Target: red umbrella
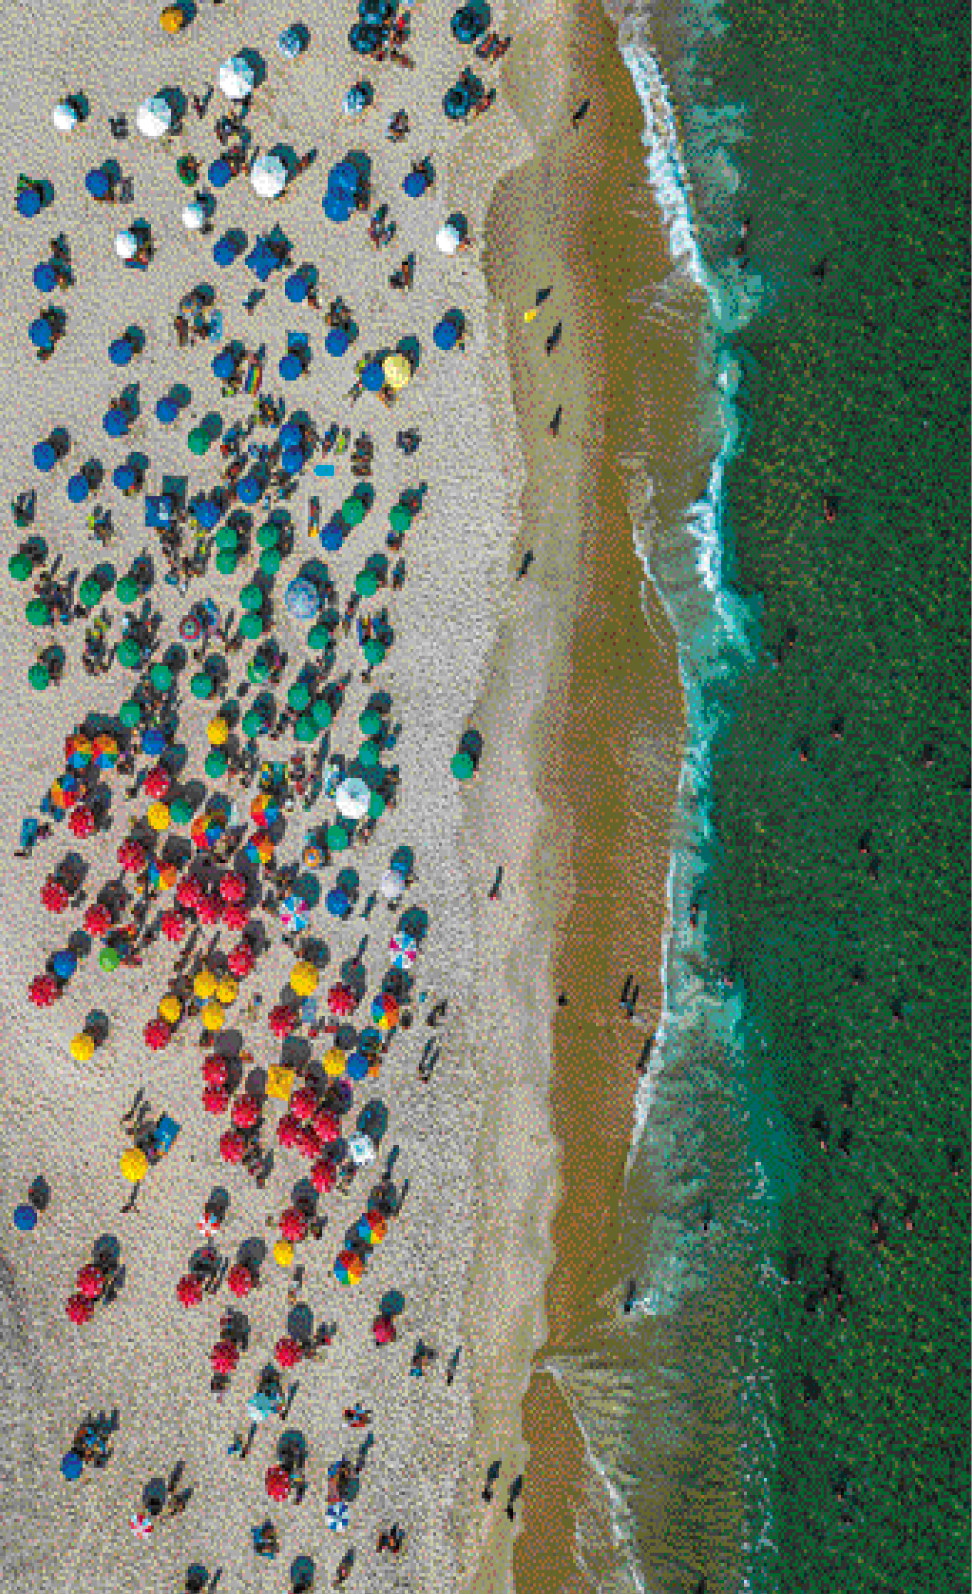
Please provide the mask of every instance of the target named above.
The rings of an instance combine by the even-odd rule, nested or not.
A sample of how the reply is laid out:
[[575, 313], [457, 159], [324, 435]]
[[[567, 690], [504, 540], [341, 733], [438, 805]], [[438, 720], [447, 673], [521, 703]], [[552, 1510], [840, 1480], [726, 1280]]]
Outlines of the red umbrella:
[[29, 991], [29, 998], [32, 1004], [41, 1008], [49, 1007], [57, 1000], [60, 994], [60, 988], [57, 981], [52, 975], [37, 975], [32, 982]]
[[376, 1345], [384, 1345], [394, 1342], [397, 1337], [393, 1318], [380, 1314], [373, 1322], [373, 1332]]
[[225, 1090], [217, 1086], [208, 1086], [203, 1090], [202, 1101], [204, 1109], [208, 1114], [217, 1115], [225, 1112], [229, 1103], [229, 1097]]
[[177, 903], [181, 907], [191, 911], [195, 911], [204, 894], [203, 890], [197, 878], [191, 875], [183, 878], [177, 885], [175, 894]]
[[67, 1315], [73, 1324], [82, 1325], [90, 1321], [94, 1314], [94, 1305], [82, 1295], [76, 1294], [70, 1297], [66, 1304]]
[[229, 1341], [220, 1341], [210, 1350], [210, 1359], [213, 1370], [216, 1374], [225, 1375], [232, 1373], [238, 1364], [239, 1358], [239, 1353], [235, 1346]]
[[281, 1038], [285, 1037], [292, 1033], [298, 1023], [298, 1016], [295, 1009], [286, 1004], [278, 1004], [271, 1009], [269, 1016], [269, 1023], [271, 1031], [276, 1037]]
[[149, 1021], [144, 1027], [143, 1034], [146, 1045], [153, 1050], [160, 1050], [165, 1048], [172, 1039], [172, 1027], [163, 1019], [156, 1017]]
[[237, 1164], [241, 1162], [245, 1151], [245, 1142], [242, 1136], [237, 1131], [229, 1130], [222, 1135], [220, 1141], [220, 1153], [223, 1160], [231, 1164]]
[[348, 1016], [354, 1009], [357, 1004], [354, 992], [347, 984], [339, 983], [331, 987], [328, 993], [327, 1004], [331, 1013], [337, 1016]]
[[154, 801], [164, 799], [170, 790], [171, 782], [168, 772], [160, 765], [156, 765], [147, 775], [144, 782], [144, 788], [146, 795]]
[[72, 810], [68, 822], [68, 827], [73, 835], [79, 839], [84, 839], [91, 836], [94, 832], [96, 827], [95, 814], [88, 805], [79, 805]]
[[291, 1480], [285, 1469], [279, 1466], [274, 1466], [267, 1470], [265, 1482], [267, 1495], [272, 1501], [283, 1502], [289, 1497], [291, 1490]]
[[292, 1114], [288, 1113], [281, 1118], [277, 1128], [277, 1139], [282, 1146], [291, 1148], [296, 1145], [300, 1127], [298, 1120]]
[[220, 904], [218, 898], [202, 895], [196, 905], [196, 912], [201, 925], [215, 925], [220, 919]]
[[180, 913], [173, 910], [166, 910], [163, 914], [161, 920], [161, 929], [166, 938], [173, 942], [178, 943], [184, 938], [188, 927], [186, 918]]
[[176, 1288], [176, 1296], [181, 1305], [187, 1309], [200, 1304], [203, 1297], [203, 1291], [201, 1282], [191, 1275], [185, 1275], [179, 1279]]
[[223, 906], [222, 915], [223, 921], [228, 928], [240, 932], [245, 931], [249, 923], [249, 913], [242, 904], [228, 903]]
[[49, 877], [44, 884], [41, 891], [41, 901], [44, 908], [48, 911], [54, 913], [62, 913], [67, 907], [70, 900], [70, 895], [63, 883], [54, 877]]
[[97, 903], [92, 905], [86, 910], [83, 922], [85, 930], [93, 937], [99, 938], [108, 933], [112, 924], [112, 917], [110, 911], [105, 905]]
[[248, 943], [242, 942], [231, 949], [227, 958], [227, 964], [230, 971], [236, 978], [243, 978], [251, 972], [254, 966], [255, 960], [254, 954]]
[[292, 1094], [289, 1105], [290, 1112], [300, 1120], [310, 1120], [318, 1106], [318, 1100], [315, 1090], [305, 1085]]
[[256, 1281], [252, 1270], [244, 1263], [238, 1262], [231, 1267], [227, 1276], [227, 1284], [230, 1291], [235, 1297], [240, 1298], [247, 1296], [256, 1286]]
[[222, 877], [219, 887], [220, 893], [225, 902], [233, 904], [242, 902], [246, 895], [247, 889], [246, 881], [240, 874], [231, 871]]
[[296, 1340], [289, 1336], [283, 1336], [276, 1344], [274, 1354], [280, 1366], [286, 1369], [295, 1367], [303, 1356], [302, 1348]]
[[206, 1084], [218, 1088], [225, 1086], [228, 1078], [228, 1066], [226, 1060], [217, 1053], [210, 1053], [206, 1058], [203, 1065], [203, 1074]]
[[126, 872], [138, 874], [144, 870], [147, 860], [145, 849], [138, 843], [130, 839], [125, 841], [119, 846], [117, 854], [118, 861]]
[[315, 1132], [322, 1143], [327, 1144], [333, 1143], [339, 1139], [341, 1134], [340, 1120], [331, 1112], [325, 1108], [321, 1108], [314, 1114], [313, 1125]]
[[256, 1098], [245, 1093], [235, 1101], [232, 1109], [231, 1118], [234, 1127], [241, 1130], [251, 1129], [259, 1123], [261, 1116], [261, 1106]]
[[92, 1262], [85, 1265], [79, 1270], [76, 1281], [76, 1289], [79, 1295], [90, 1301], [95, 1301], [100, 1298], [104, 1291], [106, 1281], [102, 1269]]
[[336, 1181], [336, 1174], [332, 1163], [326, 1160], [316, 1161], [310, 1175], [315, 1190], [321, 1193], [327, 1193], [335, 1187]]
[[307, 1238], [308, 1230], [307, 1220], [298, 1209], [292, 1207], [285, 1210], [281, 1217], [279, 1225], [281, 1237], [292, 1244], [300, 1242]]
[[303, 1156], [312, 1160], [318, 1157], [322, 1148], [316, 1132], [311, 1127], [303, 1127], [298, 1130], [296, 1141], [297, 1148]]

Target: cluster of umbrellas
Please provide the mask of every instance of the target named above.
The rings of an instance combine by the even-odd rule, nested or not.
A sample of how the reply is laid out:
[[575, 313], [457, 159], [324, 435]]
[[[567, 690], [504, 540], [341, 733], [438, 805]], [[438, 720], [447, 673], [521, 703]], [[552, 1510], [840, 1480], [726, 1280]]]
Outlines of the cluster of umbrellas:
[[96, 1261], [92, 1260], [81, 1266], [76, 1276], [75, 1289], [66, 1304], [66, 1313], [70, 1321], [79, 1327], [89, 1323], [95, 1314], [96, 1305], [103, 1299], [110, 1277], [110, 1271]]

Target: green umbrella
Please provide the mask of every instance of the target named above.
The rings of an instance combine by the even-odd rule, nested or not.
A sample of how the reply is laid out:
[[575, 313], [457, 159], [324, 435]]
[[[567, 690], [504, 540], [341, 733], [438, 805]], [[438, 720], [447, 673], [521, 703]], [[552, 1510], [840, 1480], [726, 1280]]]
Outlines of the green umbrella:
[[237, 552], [232, 549], [226, 549], [218, 552], [215, 561], [216, 569], [219, 574], [228, 576], [234, 574], [238, 566], [239, 560]]
[[181, 182], [186, 186], [192, 186], [197, 180], [199, 173], [199, 167], [195, 160], [189, 155], [184, 155], [176, 162], [176, 170]]
[[378, 665], [386, 658], [386, 650], [384, 644], [374, 637], [367, 640], [364, 645], [363, 651], [366, 662], [370, 665]]
[[453, 758], [451, 762], [451, 769], [454, 776], [457, 780], [464, 781], [470, 779], [475, 772], [475, 765], [473, 759], [467, 751], [459, 751]]
[[111, 946], [105, 946], [99, 954], [99, 964], [103, 971], [110, 972], [117, 970], [121, 963], [121, 956], [117, 949]]
[[322, 698], [316, 701], [311, 712], [317, 729], [323, 731], [329, 727], [333, 719], [333, 713], [329, 703]]
[[331, 852], [341, 852], [348, 847], [350, 838], [348, 833], [341, 825], [330, 825], [326, 833], [327, 846]]
[[176, 797], [170, 804], [170, 816], [173, 823], [180, 826], [188, 825], [192, 821], [193, 809], [191, 804], [185, 797]]
[[26, 609], [26, 617], [31, 626], [40, 627], [50, 624], [53, 617], [50, 609], [44, 600], [36, 597], [28, 603]]
[[220, 778], [225, 774], [227, 767], [227, 760], [225, 755], [220, 749], [213, 749], [208, 753], [204, 763], [205, 774], [211, 779], [215, 780]]
[[8, 563], [8, 572], [13, 579], [22, 582], [30, 578], [33, 572], [33, 562], [29, 554], [25, 552], [18, 552], [12, 556]]
[[306, 709], [310, 701], [310, 691], [305, 682], [297, 681], [289, 689], [287, 695], [287, 705], [298, 713]]
[[358, 526], [365, 517], [365, 507], [363, 501], [357, 495], [351, 495], [341, 506], [341, 517], [347, 526]]
[[308, 648], [314, 651], [326, 651], [331, 642], [331, 637], [327, 627], [321, 624], [317, 624], [311, 628], [307, 635], [306, 641]]
[[374, 768], [379, 763], [379, 750], [377, 744], [373, 741], [366, 741], [360, 747], [358, 753], [358, 761], [364, 768]]
[[134, 575], [128, 573], [119, 580], [116, 590], [116, 594], [119, 601], [123, 606], [130, 606], [138, 601], [140, 594], [139, 584]]
[[263, 684], [268, 680], [270, 673], [270, 667], [266, 659], [258, 656], [252, 659], [247, 666], [247, 676], [251, 683], [255, 685]]
[[280, 540], [281, 529], [275, 522], [269, 521], [261, 526], [257, 532], [256, 537], [258, 545], [261, 549], [275, 548]]
[[134, 700], [128, 700], [121, 705], [118, 716], [121, 723], [125, 728], [135, 728], [141, 723], [143, 712], [140, 704]]
[[244, 586], [239, 595], [241, 605], [246, 610], [255, 612], [262, 609], [264, 598], [263, 589], [255, 583], [251, 583]]
[[364, 735], [371, 737], [378, 735], [382, 727], [382, 721], [380, 713], [375, 708], [368, 708], [363, 711], [358, 720], [359, 728]]
[[41, 691], [45, 690], [51, 683], [50, 671], [41, 663], [37, 662], [30, 666], [28, 673], [28, 680], [31, 687], [36, 690]]
[[81, 582], [79, 590], [79, 601], [86, 608], [91, 609], [100, 602], [103, 595], [101, 586], [98, 580], [92, 576], [88, 576]]
[[317, 727], [313, 715], [305, 714], [298, 719], [294, 728], [295, 740], [304, 743], [309, 743], [317, 737]]
[[377, 820], [382, 816], [386, 808], [386, 801], [379, 792], [372, 792], [369, 799], [369, 816], [373, 819]]
[[279, 572], [282, 562], [282, 556], [278, 549], [264, 549], [261, 554], [259, 560], [259, 568], [266, 577], [273, 577]]
[[265, 628], [262, 616], [254, 611], [242, 615], [239, 626], [240, 634], [247, 640], [256, 640], [262, 636]]
[[190, 683], [190, 690], [193, 697], [205, 702], [213, 696], [215, 689], [215, 682], [207, 672], [198, 672], [192, 676]]
[[364, 569], [356, 575], [354, 584], [357, 594], [362, 597], [373, 597], [378, 589], [378, 578], [374, 571], [369, 569]]
[[163, 693], [167, 692], [171, 689], [173, 682], [172, 670], [163, 663], [156, 663], [151, 666], [150, 675], [151, 683], [158, 692]]
[[221, 550], [235, 550], [239, 541], [237, 530], [232, 525], [224, 525], [218, 529], [215, 535], [215, 545]]
[[400, 533], [407, 532], [411, 527], [413, 518], [411, 510], [403, 503], [399, 503], [392, 507], [389, 516], [389, 523], [392, 530]]
[[256, 738], [266, 733], [268, 727], [264, 713], [259, 708], [252, 708], [243, 716], [242, 727], [245, 735], [249, 738]]
[[127, 637], [122, 640], [117, 653], [118, 662], [127, 668], [136, 669], [140, 667], [142, 662], [142, 652], [136, 640], [131, 637]]
[[211, 439], [206, 431], [201, 427], [195, 427], [188, 433], [187, 444], [190, 452], [198, 457], [204, 456], [208, 451], [211, 445]]

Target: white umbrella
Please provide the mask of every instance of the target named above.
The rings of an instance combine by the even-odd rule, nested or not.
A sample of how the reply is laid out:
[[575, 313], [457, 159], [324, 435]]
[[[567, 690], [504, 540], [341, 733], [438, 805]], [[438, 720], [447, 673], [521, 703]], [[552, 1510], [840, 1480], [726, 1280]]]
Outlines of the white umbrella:
[[280, 157], [268, 152], [258, 157], [251, 170], [250, 177], [253, 188], [260, 197], [271, 199], [278, 197], [286, 186], [288, 175], [286, 167]]
[[70, 101], [62, 101], [55, 106], [52, 112], [52, 120], [54, 127], [63, 132], [70, 132], [76, 127], [80, 119], [77, 111]]
[[200, 230], [205, 226], [206, 215], [202, 206], [196, 202], [192, 202], [184, 207], [182, 214], [182, 221], [187, 230], [192, 231]]
[[395, 966], [404, 970], [414, 964], [418, 951], [418, 945], [416, 939], [409, 933], [401, 931], [392, 936], [389, 943], [389, 949], [392, 953]]
[[129, 1517], [129, 1523], [132, 1531], [137, 1538], [148, 1538], [154, 1531], [154, 1524], [151, 1518], [144, 1513], [136, 1512]]
[[247, 99], [252, 92], [255, 84], [255, 74], [249, 64], [241, 57], [233, 57], [219, 67], [219, 87], [229, 100], [240, 101]]
[[368, 1135], [362, 1132], [350, 1137], [347, 1143], [347, 1149], [356, 1166], [368, 1166], [376, 1160], [376, 1149], [373, 1141]]
[[389, 869], [383, 876], [380, 883], [380, 890], [383, 898], [389, 902], [396, 902], [404, 892], [406, 884], [404, 877], [401, 872], [395, 869]]
[[455, 254], [462, 240], [456, 229], [448, 223], [436, 233], [436, 244], [439, 250], [444, 254], [451, 256]]
[[347, 1504], [343, 1501], [337, 1501], [328, 1505], [326, 1513], [326, 1526], [332, 1531], [339, 1533], [347, 1531], [349, 1519]]
[[370, 789], [365, 782], [357, 778], [349, 778], [342, 782], [336, 793], [336, 805], [339, 813], [352, 820], [362, 818], [368, 812], [370, 803]]
[[138, 241], [132, 232], [126, 230], [118, 233], [115, 238], [115, 252], [121, 260], [129, 260], [134, 258], [138, 251]]
[[173, 117], [171, 108], [165, 99], [159, 96], [154, 96], [142, 103], [136, 112], [136, 125], [140, 133], [147, 138], [154, 139], [164, 136], [171, 128]]

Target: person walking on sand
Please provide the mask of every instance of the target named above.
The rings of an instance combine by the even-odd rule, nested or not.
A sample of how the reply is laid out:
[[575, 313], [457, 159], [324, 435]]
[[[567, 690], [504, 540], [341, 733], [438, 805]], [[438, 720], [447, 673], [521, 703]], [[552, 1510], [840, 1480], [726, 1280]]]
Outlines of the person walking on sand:
[[497, 1459], [490, 1464], [486, 1474], [485, 1485], [482, 1491], [482, 1498], [485, 1503], [492, 1503], [495, 1485], [499, 1477], [501, 1469], [501, 1461]]
[[576, 128], [583, 119], [590, 107], [590, 99], [585, 99], [575, 110], [571, 116], [571, 123]]
[[563, 412], [563, 407], [561, 403], [557, 408], [549, 424], [548, 429], [551, 436], [555, 438], [559, 436]]
[[521, 1472], [513, 1481], [509, 1487], [507, 1504], [505, 1509], [508, 1517], [511, 1521], [514, 1519], [516, 1503], [523, 1489], [523, 1475]]
[[548, 357], [559, 342], [562, 334], [562, 321], [559, 321], [545, 340], [545, 349]]
[[496, 875], [488, 893], [488, 900], [493, 901], [500, 899], [504, 874], [504, 870], [501, 865], [497, 870]]

